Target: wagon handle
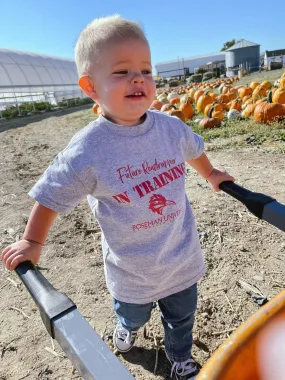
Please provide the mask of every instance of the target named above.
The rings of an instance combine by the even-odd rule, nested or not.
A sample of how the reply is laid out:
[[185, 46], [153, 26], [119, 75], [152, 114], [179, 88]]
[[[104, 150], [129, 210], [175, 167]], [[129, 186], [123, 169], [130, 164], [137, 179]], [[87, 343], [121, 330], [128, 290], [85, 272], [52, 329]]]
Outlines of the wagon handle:
[[56, 318], [72, 310], [76, 309], [76, 305], [64, 294], [57, 291], [35, 266], [29, 261], [25, 261], [18, 265], [15, 270], [17, 274], [26, 287], [37, 306], [38, 306], [42, 320], [49, 334], [54, 338], [53, 321]]
[[256, 193], [249, 190], [245, 188], [230, 181], [225, 181], [219, 184], [219, 188], [245, 205], [249, 211], [257, 217], [262, 219], [264, 208], [267, 204], [275, 201], [275, 199], [271, 197], [261, 193]]

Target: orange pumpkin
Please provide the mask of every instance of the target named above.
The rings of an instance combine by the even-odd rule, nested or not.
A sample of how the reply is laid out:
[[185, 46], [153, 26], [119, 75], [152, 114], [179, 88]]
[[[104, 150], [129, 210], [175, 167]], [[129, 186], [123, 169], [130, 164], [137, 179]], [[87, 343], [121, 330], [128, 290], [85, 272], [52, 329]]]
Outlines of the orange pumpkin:
[[202, 96], [204, 94], [204, 90], [199, 89], [199, 90], [196, 91], [194, 95], [194, 99], [196, 103], [201, 95]]
[[179, 110], [182, 111], [185, 117], [185, 119], [191, 119], [193, 117], [194, 113], [193, 106], [192, 106], [190, 98], [188, 98], [188, 101], [180, 104]]
[[256, 105], [254, 104], [248, 104], [244, 110], [243, 113], [244, 116], [249, 117], [253, 115]]
[[239, 111], [240, 113], [242, 109], [242, 100], [239, 98], [235, 99], [237, 100], [232, 101], [230, 108], [230, 110], [235, 109]]
[[99, 105], [96, 103], [95, 102], [92, 108], [94, 114], [98, 115], [98, 113]]
[[212, 107], [214, 107], [214, 111], [212, 112], [219, 111], [223, 111], [223, 109], [222, 105], [216, 102], [209, 104], [205, 107], [204, 111], [204, 115], [207, 116], [209, 115], [209, 111], [210, 111]]
[[249, 87], [253, 90], [260, 85], [260, 83], [255, 81], [251, 82], [251, 83]]
[[206, 90], [203, 95], [202, 95], [198, 98], [197, 105], [197, 109], [198, 113], [201, 112], [203, 112], [206, 106], [209, 104], [213, 103], [213, 99], [209, 94], [209, 90]]
[[161, 109], [163, 105], [163, 104], [162, 102], [158, 100], [154, 100], [151, 105], [151, 107], [153, 107], [158, 110], [162, 110]]
[[278, 103], [272, 103], [272, 92], [270, 91], [268, 95], [268, 97], [267, 102], [263, 102], [257, 105], [256, 106], [254, 112], [254, 119], [257, 121], [264, 123], [269, 123], [271, 122], [283, 120], [285, 117], [285, 108], [282, 104]]
[[209, 112], [209, 116], [206, 117], [201, 120], [199, 124], [202, 127], [206, 129], [209, 128], [215, 128], [220, 126], [221, 124], [221, 119], [217, 117], [212, 117], [212, 115], [214, 110], [213, 106]]
[[228, 103], [229, 99], [228, 95], [224, 94], [221, 94], [223, 95], [219, 95], [217, 98], [217, 101], [220, 103]]
[[285, 86], [284, 88], [280, 88], [275, 91], [272, 98], [273, 103], [276, 103], [285, 104]]
[[180, 97], [174, 97], [176, 98], [171, 98], [169, 101], [169, 103], [173, 105], [176, 104], [180, 103]]
[[164, 104], [161, 109], [162, 112], [166, 112], [171, 110], [172, 109], [176, 109], [175, 105], [172, 105], [168, 103], [169, 104]]
[[184, 122], [185, 122], [185, 117], [183, 112], [179, 110], [175, 109], [170, 109], [172, 110], [167, 111], [167, 114], [171, 116], [175, 116], [177, 117]]
[[266, 88], [267, 90], [272, 88], [272, 83], [267, 80], [264, 80], [261, 84], [261, 86]]
[[222, 92], [220, 93], [225, 94], [229, 93], [232, 88], [232, 86], [228, 85], [226, 85], [222, 87]]
[[248, 87], [243, 87], [238, 90], [239, 96], [241, 98], [243, 98], [247, 96], [251, 96], [253, 92], [252, 88]]
[[264, 87], [261, 85], [257, 86], [253, 91], [253, 95], [257, 95], [261, 97], [262, 97], [266, 96], [267, 92], [267, 91], [266, 87]]

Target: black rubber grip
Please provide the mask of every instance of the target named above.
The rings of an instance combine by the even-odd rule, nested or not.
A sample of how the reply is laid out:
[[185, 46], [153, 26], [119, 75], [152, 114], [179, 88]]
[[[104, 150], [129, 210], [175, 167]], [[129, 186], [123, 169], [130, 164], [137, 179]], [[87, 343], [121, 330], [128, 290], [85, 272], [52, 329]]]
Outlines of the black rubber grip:
[[234, 183], [230, 181], [224, 181], [219, 185], [220, 189], [241, 202], [246, 206], [248, 210], [258, 218], [262, 219], [263, 211], [265, 205], [274, 201], [275, 199], [264, 194], [260, 193], [256, 193], [244, 188], [241, 186]]
[[17, 274], [29, 292], [38, 307], [44, 324], [49, 334], [54, 338], [53, 319], [65, 314], [70, 311], [76, 309], [76, 305], [64, 294], [57, 291], [35, 266], [29, 261], [19, 263], [15, 270]]

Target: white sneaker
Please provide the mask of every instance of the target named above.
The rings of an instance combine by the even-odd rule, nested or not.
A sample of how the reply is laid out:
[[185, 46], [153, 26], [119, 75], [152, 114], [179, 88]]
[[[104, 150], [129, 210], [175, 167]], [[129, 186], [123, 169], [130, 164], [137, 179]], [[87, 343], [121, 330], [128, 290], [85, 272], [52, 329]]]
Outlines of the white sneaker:
[[134, 344], [137, 335], [137, 331], [132, 331], [131, 333], [126, 329], [119, 323], [118, 323], [114, 331], [113, 336], [113, 344], [116, 349], [120, 352], [124, 353], [130, 351]]
[[183, 362], [175, 362], [169, 359], [170, 363], [172, 364], [171, 373], [171, 378], [174, 373], [174, 375], [176, 380], [195, 380], [201, 368], [202, 367], [191, 358], [189, 358], [189, 359]]

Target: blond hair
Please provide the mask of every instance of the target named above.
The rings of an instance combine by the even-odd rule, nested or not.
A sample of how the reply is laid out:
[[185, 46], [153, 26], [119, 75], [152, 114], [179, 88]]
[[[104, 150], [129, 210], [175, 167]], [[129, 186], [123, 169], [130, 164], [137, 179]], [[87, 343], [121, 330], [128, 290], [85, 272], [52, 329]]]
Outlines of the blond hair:
[[148, 42], [142, 27], [138, 22], [133, 21], [122, 18], [120, 15], [116, 14], [111, 16], [103, 17], [95, 19], [90, 23], [86, 27], [80, 34], [80, 35], [75, 46], [75, 59], [79, 76], [80, 76], [84, 73], [88, 73], [94, 63], [98, 60], [98, 56], [101, 48], [112, 42], [117, 42], [126, 40], [132, 38], [144, 40], [148, 45]]

